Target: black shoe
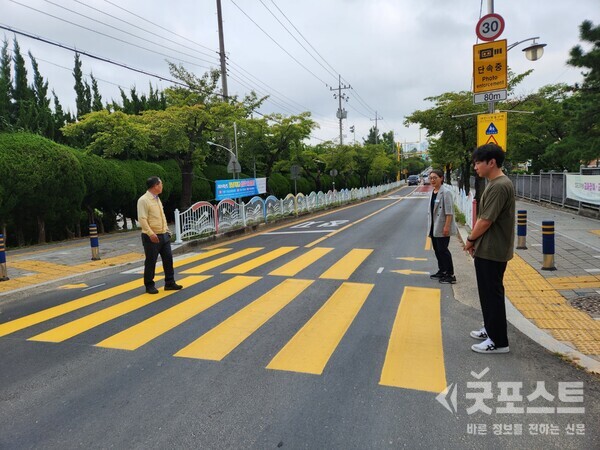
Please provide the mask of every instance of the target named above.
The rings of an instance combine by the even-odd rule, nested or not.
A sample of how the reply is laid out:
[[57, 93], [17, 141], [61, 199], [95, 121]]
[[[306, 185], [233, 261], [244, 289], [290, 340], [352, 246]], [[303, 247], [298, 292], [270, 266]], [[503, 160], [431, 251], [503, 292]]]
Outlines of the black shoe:
[[444, 277], [446, 273], [439, 271], [437, 273], [430, 275], [430, 279], [440, 279]]
[[456, 277], [452, 275], [446, 275], [440, 279], [439, 282], [443, 284], [456, 284]]
[[164, 288], [165, 291], [176, 290], [180, 290], [184, 287], [183, 286], [176, 283], [172, 283], [170, 284], [166, 284]]
[[156, 289], [157, 288], [153, 286], [151, 287], [146, 287], [146, 293], [151, 294], [157, 294], [160, 292]]

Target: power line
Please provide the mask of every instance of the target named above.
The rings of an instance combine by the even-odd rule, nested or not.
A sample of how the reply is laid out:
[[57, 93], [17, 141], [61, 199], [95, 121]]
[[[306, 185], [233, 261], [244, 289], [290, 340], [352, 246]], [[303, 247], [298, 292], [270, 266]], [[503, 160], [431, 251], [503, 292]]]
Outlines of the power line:
[[191, 40], [172, 31], [143, 17], [133, 12], [126, 9], [121, 6], [114, 3], [109, 0], [103, 0], [107, 3], [121, 10], [150, 24], [170, 33], [194, 44], [198, 46], [214, 52], [214, 50], [210, 48], [198, 43]]
[[177, 58], [173, 58], [169, 55], [132, 43], [126, 41], [115, 37], [70, 21], [56, 16], [51, 14], [21, 3], [15, 0], [9, 0], [11, 2], [42, 14], [72, 25], [92, 32], [109, 38], [128, 45], [153, 53], [163, 56], [167, 58], [171, 58], [188, 64], [210, 70], [210, 67], [207, 67]]
[[[176, 41], [163, 36], [161, 36], [151, 31], [136, 25], [132, 23], [113, 15], [94, 7], [83, 2], [79, 0], [73, 0], [74, 2], [112, 18], [133, 27], [164, 40], [180, 46], [187, 49], [198, 53], [202, 55], [217, 59], [217, 57], [210, 54], [193, 48], [180, 43]], [[175, 34], [171, 30], [170, 33]], [[218, 52], [213, 51], [214, 54]]]
[[331, 75], [335, 78], [337, 78], [337, 74], [331, 71], [326, 67], [316, 58], [313, 55], [289, 30], [279, 19], [267, 6], [263, 1], [264, 0], [259, 0], [260, 2], [265, 8], [290, 35], [317, 63]]
[[[268, 37], [280, 48], [298, 64], [308, 72], [314, 77], [326, 86], [327, 86], [327, 83], [310, 70], [290, 53], [261, 27], [243, 10], [239, 7], [235, 1], [231, 0], [232, 3], [256, 26]], [[13, 1], [15, 0], [10, 0]]]

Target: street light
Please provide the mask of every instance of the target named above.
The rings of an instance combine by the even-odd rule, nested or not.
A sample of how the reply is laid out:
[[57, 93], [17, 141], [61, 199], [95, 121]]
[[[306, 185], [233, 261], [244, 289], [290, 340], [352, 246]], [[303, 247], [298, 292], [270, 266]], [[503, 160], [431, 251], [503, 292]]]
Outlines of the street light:
[[231, 156], [228, 167], [228, 172], [233, 173], [235, 179], [235, 174], [241, 172], [241, 167], [238, 161], [236, 154], [230, 149], [229, 148], [211, 141], [207, 141], [207, 144], [225, 149], [227, 151], [231, 154]]
[[533, 37], [524, 40], [515, 42], [516, 43], [511, 44], [507, 47], [507, 51], [522, 43], [529, 41], [534, 41], [531, 45], [522, 50], [525, 54], [528, 60], [535, 61], [539, 59], [543, 56], [544, 48], [547, 44], [539, 43], [536, 42], [536, 39], [539, 39], [539, 37]]

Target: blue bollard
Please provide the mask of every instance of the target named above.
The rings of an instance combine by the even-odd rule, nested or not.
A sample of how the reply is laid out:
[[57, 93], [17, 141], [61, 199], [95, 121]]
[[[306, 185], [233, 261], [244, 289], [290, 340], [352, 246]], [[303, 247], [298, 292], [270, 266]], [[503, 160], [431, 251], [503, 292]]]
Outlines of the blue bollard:
[[99, 251], [99, 242], [97, 228], [97, 224], [90, 224], [89, 226], [90, 242], [92, 254], [92, 261], [100, 260]]
[[555, 244], [555, 236], [554, 221], [542, 221], [542, 233], [543, 255], [543, 263], [542, 270], [557, 270], [554, 264]]
[[9, 280], [8, 275], [7, 277], [6, 261], [5, 246], [4, 235], [0, 233], [0, 281], [5, 281]]
[[527, 227], [527, 210], [519, 210], [517, 213], [517, 235], [518, 239], [517, 244], [517, 249], [527, 249], [526, 243]]

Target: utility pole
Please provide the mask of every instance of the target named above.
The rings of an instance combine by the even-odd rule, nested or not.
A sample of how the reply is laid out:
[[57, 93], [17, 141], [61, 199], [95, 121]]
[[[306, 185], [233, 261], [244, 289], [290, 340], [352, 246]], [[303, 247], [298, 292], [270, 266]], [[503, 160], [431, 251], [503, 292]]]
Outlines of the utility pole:
[[334, 88], [330, 87], [330, 91], [339, 91], [332, 96], [339, 100], [339, 105], [338, 110], [336, 115], [339, 120], [340, 143], [340, 147], [343, 143], [343, 135], [342, 120], [347, 118], [347, 111], [344, 109], [342, 109], [342, 99], [348, 100], [347, 96], [340, 91], [347, 89], [349, 89], [352, 87], [350, 85], [346, 85], [342, 86], [341, 81], [341, 75], [337, 75], [339, 76], [339, 81], [338, 88]]
[[378, 120], [383, 120], [383, 117], [379, 117], [377, 113], [377, 111], [375, 111], [375, 117], [374, 119], [370, 119], [371, 121], [375, 121], [375, 143], [378, 144], [378, 125], [377, 127]]
[[226, 74], [226, 62], [224, 40], [223, 24], [222, 17], [221, 0], [216, 0], [217, 6], [218, 25], [219, 39], [221, 74], [223, 96], [225, 101], [228, 101], [227, 72]]

